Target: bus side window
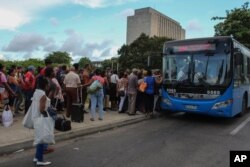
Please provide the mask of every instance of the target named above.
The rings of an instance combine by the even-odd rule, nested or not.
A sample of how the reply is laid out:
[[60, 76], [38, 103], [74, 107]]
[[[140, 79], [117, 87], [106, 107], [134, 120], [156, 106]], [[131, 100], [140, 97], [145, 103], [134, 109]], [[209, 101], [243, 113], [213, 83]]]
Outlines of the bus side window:
[[246, 80], [245, 75], [247, 74], [244, 74], [244, 57], [240, 50], [241, 49], [235, 48], [234, 58], [235, 66], [235, 71], [234, 78], [238, 83], [240, 86], [243, 82], [244, 84]]

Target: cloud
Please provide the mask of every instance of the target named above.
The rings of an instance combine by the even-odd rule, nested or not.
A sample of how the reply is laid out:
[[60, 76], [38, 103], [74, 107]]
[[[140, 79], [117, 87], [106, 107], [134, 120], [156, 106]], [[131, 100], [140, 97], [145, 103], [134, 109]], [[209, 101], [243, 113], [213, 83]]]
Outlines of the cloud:
[[69, 52], [73, 52], [71, 53], [78, 55], [76, 54], [81, 54], [82, 52], [83, 40], [83, 36], [80, 34], [71, 29], [66, 30], [65, 32], [68, 36], [67, 38], [63, 43], [60, 49], [60, 50]]
[[6, 47], [3, 47], [3, 51], [10, 52], [32, 52], [38, 50], [42, 47], [43, 47], [47, 50], [51, 50], [54, 45], [55, 48], [54, 40], [51, 38], [45, 39], [42, 35], [34, 33], [22, 33], [15, 36]]
[[114, 43], [110, 40], [105, 40], [100, 43], [85, 43], [83, 35], [71, 29], [69, 29], [64, 32], [67, 34], [67, 38], [63, 41], [62, 45], [59, 50], [61, 51], [65, 51], [69, 53], [71, 53], [73, 60], [75, 60], [75, 61], [79, 59], [83, 56], [86, 56], [92, 60], [102, 60], [108, 57], [110, 57], [113, 52], [110, 51], [114, 51], [112, 49], [112, 43]]
[[119, 16], [122, 18], [127, 18], [127, 16], [131, 16], [134, 15], [134, 9], [130, 8], [128, 9], [126, 9], [120, 12], [118, 15]]
[[33, 18], [35, 13], [41, 10], [50, 6], [58, 5], [59, 4], [66, 3], [70, 0], [34, 0], [23, 0], [25, 1], [17, 0], [1, 0], [0, 15], [0, 29], [13, 30], [14, 30], [26, 23], [30, 22]]
[[53, 17], [51, 18], [50, 19], [50, 23], [54, 26], [58, 26], [59, 24], [59, 22], [57, 18]]
[[30, 20], [30, 17], [25, 15], [24, 13], [0, 8], [0, 29], [4, 29], [15, 30], [15, 28], [26, 23]]
[[[21, 57], [26, 59], [36, 56], [34, 55], [39, 55], [42, 57], [41, 55], [45, 55], [54, 51], [65, 51], [69, 53], [74, 61], [78, 61], [82, 56], [86, 56], [92, 60], [102, 60], [110, 58], [116, 56], [118, 48], [113, 46], [113, 41], [109, 40], [104, 40], [100, 42], [96, 43], [85, 42], [83, 35], [77, 32], [72, 29], [69, 29], [65, 31], [67, 38], [61, 42], [59, 46], [56, 42], [54, 38], [47, 37], [47, 38], [39, 34], [35, 33], [21, 33], [13, 37], [13, 38], [6, 46], [2, 48], [3, 52], [7, 54], [14, 55], [18, 55], [19, 59]], [[15, 59], [15, 56], [12, 56], [8, 59]]]
[[[36, 17], [36, 13], [49, 7], [54, 6], [66, 4], [73, 4], [80, 5], [91, 8], [98, 8], [111, 6], [118, 5], [131, 2], [137, 1], [139, 0], [112, 0], [114, 1], [106, 0], [1, 0], [0, 13], [0, 31], [1, 29], [10, 30], [15, 30], [26, 23], [30, 22], [31, 21]], [[58, 22], [56, 18], [51, 18], [50, 20], [52, 25], [57, 26]]]
[[6, 60], [5, 56], [4, 55], [0, 53], [0, 60]]
[[87, 7], [94, 8], [98, 8], [110, 6], [119, 5], [130, 2], [138, 1], [136, 0], [111, 0], [113, 1], [109, 0], [72, 0], [75, 4], [79, 4]]
[[203, 29], [201, 25], [197, 19], [193, 19], [193, 20], [188, 21], [188, 25], [186, 26], [186, 30], [189, 31], [196, 31], [200, 32], [204, 30]]

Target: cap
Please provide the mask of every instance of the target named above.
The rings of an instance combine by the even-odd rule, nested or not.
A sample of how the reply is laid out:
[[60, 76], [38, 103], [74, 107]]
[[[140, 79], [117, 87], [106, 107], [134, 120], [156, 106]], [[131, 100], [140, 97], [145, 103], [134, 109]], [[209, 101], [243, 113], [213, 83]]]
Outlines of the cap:
[[35, 67], [33, 65], [29, 65], [31, 66], [28, 66], [28, 70], [31, 71], [31, 70], [35, 70]]

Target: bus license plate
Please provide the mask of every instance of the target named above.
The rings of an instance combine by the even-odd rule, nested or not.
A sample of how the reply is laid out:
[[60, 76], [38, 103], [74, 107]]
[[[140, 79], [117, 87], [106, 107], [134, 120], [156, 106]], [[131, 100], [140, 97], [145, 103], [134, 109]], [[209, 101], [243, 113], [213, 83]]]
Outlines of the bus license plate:
[[185, 105], [185, 109], [192, 110], [197, 110], [197, 106], [193, 105]]

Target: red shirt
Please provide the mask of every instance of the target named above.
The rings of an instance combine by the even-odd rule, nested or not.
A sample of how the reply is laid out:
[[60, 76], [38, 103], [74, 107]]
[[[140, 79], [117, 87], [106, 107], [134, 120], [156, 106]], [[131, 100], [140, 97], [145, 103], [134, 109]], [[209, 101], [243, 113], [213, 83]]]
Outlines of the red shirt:
[[45, 71], [46, 67], [44, 67], [40, 72], [41, 75], [44, 76], [45, 76]]
[[35, 77], [33, 73], [29, 71], [25, 74], [24, 79], [25, 77], [24, 83], [25, 81], [24, 88], [26, 90], [28, 90], [36, 88], [35, 87]]

